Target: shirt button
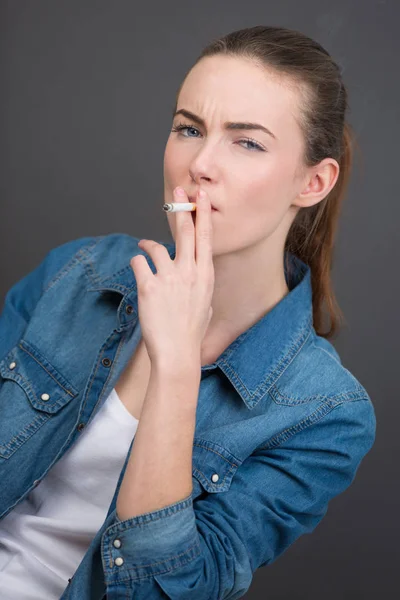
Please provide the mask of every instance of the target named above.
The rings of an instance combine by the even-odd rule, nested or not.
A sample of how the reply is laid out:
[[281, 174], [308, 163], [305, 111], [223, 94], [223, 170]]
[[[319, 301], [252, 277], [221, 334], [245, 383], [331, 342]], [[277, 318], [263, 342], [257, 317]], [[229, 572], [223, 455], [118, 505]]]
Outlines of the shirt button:
[[44, 401], [48, 401], [50, 398], [49, 394], [45, 393], [41, 395], [41, 399]]
[[219, 475], [216, 473], [214, 473], [211, 478], [213, 482], [217, 482], [219, 479]]
[[37, 487], [37, 486], [40, 482], [42, 480], [36, 480], [33, 482], [33, 486], [36, 487]]
[[12, 370], [16, 367], [16, 362], [11, 362], [9, 365], [9, 369]]
[[102, 360], [102, 364], [107, 367], [109, 367], [111, 364], [111, 360], [108, 358], [103, 358]]
[[114, 562], [117, 566], [121, 566], [124, 562], [123, 558], [121, 557], [117, 557]]
[[133, 306], [129, 305], [127, 305], [125, 309], [125, 310], [127, 314], [131, 314], [132, 313], [134, 309], [133, 310]]
[[82, 431], [84, 429], [85, 425], [85, 423], [80, 423], [77, 427], [78, 431]]
[[119, 539], [115, 539], [113, 543], [114, 547], [119, 548], [121, 547], [121, 541]]

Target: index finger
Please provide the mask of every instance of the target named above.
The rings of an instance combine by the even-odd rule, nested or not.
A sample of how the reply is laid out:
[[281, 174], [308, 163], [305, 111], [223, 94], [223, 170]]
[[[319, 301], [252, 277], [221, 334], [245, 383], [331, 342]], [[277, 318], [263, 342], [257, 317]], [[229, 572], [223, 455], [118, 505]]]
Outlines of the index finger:
[[195, 242], [195, 257], [197, 265], [205, 270], [208, 269], [212, 260], [212, 229], [211, 206], [210, 200], [204, 190], [199, 190], [197, 197], [196, 207]]

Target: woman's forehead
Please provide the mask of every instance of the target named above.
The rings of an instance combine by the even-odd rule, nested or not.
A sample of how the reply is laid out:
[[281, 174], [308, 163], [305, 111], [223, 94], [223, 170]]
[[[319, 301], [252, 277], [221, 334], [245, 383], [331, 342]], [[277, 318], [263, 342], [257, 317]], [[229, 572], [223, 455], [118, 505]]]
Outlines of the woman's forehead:
[[[250, 122], [260, 124], [273, 133], [277, 139], [282, 141], [296, 134], [301, 135], [297, 118], [300, 96], [293, 85], [288, 85], [282, 77], [278, 79], [275, 74], [270, 76], [266, 70], [263, 74], [259, 67], [254, 67], [254, 72], [249, 76], [249, 64], [246, 60], [247, 70], [231, 64], [229, 69], [221, 69], [221, 64], [217, 65], [215, 72], [209, 73], [215, 67], [206, 68], [206, 63], [196, 72], [190, 73], [183, 85], [178, 99], [177, 110], [183, 109], [199, 117], [205, 123], [197, 122], [208, 129], [224, 127], [227, 122]], [[275, 141], [266, 132], [257, 132], [266, 141]]]

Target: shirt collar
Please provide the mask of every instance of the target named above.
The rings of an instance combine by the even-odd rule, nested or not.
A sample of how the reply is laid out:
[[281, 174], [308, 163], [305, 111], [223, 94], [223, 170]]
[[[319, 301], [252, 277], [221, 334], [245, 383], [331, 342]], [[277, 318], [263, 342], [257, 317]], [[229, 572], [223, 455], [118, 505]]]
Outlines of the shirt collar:
[[[269, 390], [295, 357], [311, 332], [313, 320], [311, 276], [310, 267], [292, 253], [285, 251], [284, 272], [289, 291], [273, 308], [231, 343], [212, 365], [202, 367], [202, 372], [212, 369], [219, 368], [231, 382], [248, 408], [253, 409]], [[125, 296], [118, 310], [120, 321], [124, 318], [125, 323], [136, 322], [138, 317], [136, 281], [130, 263], [126, 267], [97, 280], [95, 285], [88, 290], [96, 291], [114, 290]], [[175, 258], [175, 243], [160, 242], [167, 248], [171, 259]], [[149, 255], [145, 255], [153, 274], [157, 271]], [[134, 310], [127, 316], [125, 309], [130, 304]], [[133, 254], [129, 254], [128, 263]], [[145, 253], [139, 249], [139, 253]]]

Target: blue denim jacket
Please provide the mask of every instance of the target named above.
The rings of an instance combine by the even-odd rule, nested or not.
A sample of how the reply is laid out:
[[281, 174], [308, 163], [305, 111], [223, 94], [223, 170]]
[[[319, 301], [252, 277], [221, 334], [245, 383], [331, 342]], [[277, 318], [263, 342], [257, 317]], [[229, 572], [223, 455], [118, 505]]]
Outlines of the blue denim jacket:
[[[361, 461], [375, 441], [376, 419], [372, 401], [359, 381], [345, 368], [332, 344], [316, 334], [312, 324], [310, 268], [291, 254], [285, 273], [290, 292], [269, 312], [233, 342], [213, 364], [202, 366], [193, 449], [192, 494], [171, 505], [121, 521], [116, 513], [116, 501], [133, 442], [130, 447], [107, 516], [62, 595], [61, 600], [112, 600], [185, 599], [200, 600], [237, 599], [249, 589], [255, 569], [273, 563], [300, 535], [312, 532], [327, 512], [328, 502], [351, 485]], [[157, 271], [150, 257], [136, 245], [139, 239], [126, 234], [117, 233], [71, 240], [51, 250], [40, 264], [7, 292], [0, 321], [0, 518], [4, 517], [45, 477], [47, 472], [79, 438], [82, 430], [106, 399], [134, 351], [141, 335], [137, 304], [137, 289], [130, 259], [137, 254], [145, 254], [153, 273]], [[174, 259], [175, 244], [162, 242]], [[51, 399], [40, 398], [45, 391]]]

